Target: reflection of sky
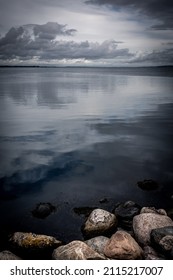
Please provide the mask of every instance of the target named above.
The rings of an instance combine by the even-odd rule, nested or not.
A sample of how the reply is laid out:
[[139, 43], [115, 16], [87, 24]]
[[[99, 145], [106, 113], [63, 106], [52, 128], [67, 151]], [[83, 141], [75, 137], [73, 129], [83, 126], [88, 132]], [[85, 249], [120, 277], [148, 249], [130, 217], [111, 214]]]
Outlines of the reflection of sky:
[[[111, 136], [102, 135], [94, 128], [94, 124], [111, 119], [122, 119], [127, 122], [128, 121], [156, 110], [158, 105], [172, 102], [172, 90], [173, 82], [172, 78], [139, 76], [117, 75], [101, 70], [90, 73], [90, 70], [84, 70], [46, 69], [15, 69], [15, 73], [12, 69], [6, 69], [1, 73], [0, 82], [0, 100], [1, 148], [1, 156], [4, 160], [0, 163], [1, 169], [1, 174], [12, 173], [19, 168], [15, 160], [20, 157], [20, 163], [22, 170], [42, 164], [48, 165], [55, 154], [77, 150], [94, 143], [112, 140]], [[113, 138], [119, 139], [123, 136], [116, 134]], [[39, 153], [46, 150], [50, 153], [42, 154]]]

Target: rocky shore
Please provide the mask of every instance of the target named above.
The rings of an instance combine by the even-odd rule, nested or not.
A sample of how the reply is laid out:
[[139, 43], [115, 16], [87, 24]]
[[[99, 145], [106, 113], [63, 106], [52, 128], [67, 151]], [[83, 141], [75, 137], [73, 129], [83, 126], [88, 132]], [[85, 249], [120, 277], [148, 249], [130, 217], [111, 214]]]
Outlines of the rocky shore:
[[[119, 260], [154, 260], [173, 259], [173, 226], [172, 213], [168, 213], [163, 209], [156, 209], [153, 207], [145, 207], [141, 208], [138, 204], [132, 201], [128, 201], [116, 205], [111, 213], [101, 208], [91, 209], [87, 208], [86, 220], [81, 226], [81, 230], [83, 234], [83, 240], [74, 240], [66, 244], [62, 240], [58, 240], [54, 237], [45, 235], [23, 232], [16, 232], [7, 237], [7, 248], [0, 252], [0, 260], [40, 259], [65, 260], [108, 260], [112, 259]], [[41, 209], [41, 215], [45, 216], [49, 214], [48, 205], [43, 205], [48, 208], [39, 205], [37, 208]], [[50, 204], [50, 212], [54, 210]], [[80, 209], [75, 209], [76, 212], [80, 213]], [[38, 215], [35, 210], [34, 215]]]

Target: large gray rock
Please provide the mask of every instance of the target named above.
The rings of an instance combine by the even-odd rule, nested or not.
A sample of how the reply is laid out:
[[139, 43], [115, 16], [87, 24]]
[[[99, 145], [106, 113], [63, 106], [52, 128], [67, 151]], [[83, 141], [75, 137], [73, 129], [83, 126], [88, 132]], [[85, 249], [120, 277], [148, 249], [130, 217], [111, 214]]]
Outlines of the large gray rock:
[[99, 237], [95, 237], [91, 239], [85, 241], [85, 243], [95, 251], [99, 253], [100, 254], [104, 255], [104, 250], [105, 246], [109, 239], [110, 238], [108, 238], [104, 236], [97, 236]]
[[142, 259], [143, 252], [141, 248], [131, 235], [124, 231], [118, 231], [114, 234], [113, 234], [109, 241], [107, 243], [104, 249], [104, 255], [112, 259], [129, 260]]
[[11, 252], [7, 250], [0, 252], [0, 260], [21, 260], [21, 258], [20, 258]]
[[102, 209], [96, 209], [92, 211], [84, 225], [83, 232], [85, 236], [97, 236], [111, 232], [112, 230], [116, 228], [117, 223], [117, 219], [115, 215], [109, 212]]
[[148, 245], [151, 243], [150, 236], [152, 230], [154, 229], [163, 227], [168, 226], [173, 226], [173, 221], [167, 216], [154, 213], [143, 213], [138, 215], [133, 218], [133, 228], [136, 240], [138, 240], [139, 243], [144, 245]]
[[102, 260], [106, 259], [88, 246], [88, 245], [81, 241], [76, 241], [73, 241], [66, 245], [58, 247], [58, 248], [53, 251], [52, 258], [55, 260]]

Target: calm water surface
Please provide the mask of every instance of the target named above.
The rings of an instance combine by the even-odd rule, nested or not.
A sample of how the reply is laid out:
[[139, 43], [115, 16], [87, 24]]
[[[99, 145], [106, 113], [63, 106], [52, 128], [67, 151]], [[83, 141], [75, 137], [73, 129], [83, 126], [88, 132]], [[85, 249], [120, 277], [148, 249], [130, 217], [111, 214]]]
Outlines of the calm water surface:
[[[96, 206], [111, 210], [118, 201], [134, 200], [140, 204], [145, 205], [169, 208], [172, 204], [171, 200], [173, 180], [173, 70], [168, 68], [133, 69], [59, 68], [0, 68], [0, 216], [1, 228], [11, 231], [18, 230], [49, 234], [56, 236], [65, 241], [81, 238], [80, 228], [85, 218], [74, 213], [73, 208], [84, 206]], [[42, 221], [33, 217], [31, 212], [39, 202], [50, 202], [57, 207], [57, 211]], [[156, 191], [147, 192], [137, 187], [137, 182], [145, 179], [153, 179], [160, 183], [160, 188]], [[107, 204], [101, 205], [99, 200], [105, 197], [109, 199]]]

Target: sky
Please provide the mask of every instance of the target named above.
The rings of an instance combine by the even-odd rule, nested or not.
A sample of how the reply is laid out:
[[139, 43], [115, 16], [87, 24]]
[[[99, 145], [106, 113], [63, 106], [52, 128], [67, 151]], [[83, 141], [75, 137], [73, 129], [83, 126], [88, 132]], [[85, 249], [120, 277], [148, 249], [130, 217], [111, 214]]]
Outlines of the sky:
[[0, 0], [0, 65], [49, 65], [66, 66], [70, 65], [79, 66], [146, 66], [173, 65], [173, 0], [67, 0]]

